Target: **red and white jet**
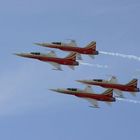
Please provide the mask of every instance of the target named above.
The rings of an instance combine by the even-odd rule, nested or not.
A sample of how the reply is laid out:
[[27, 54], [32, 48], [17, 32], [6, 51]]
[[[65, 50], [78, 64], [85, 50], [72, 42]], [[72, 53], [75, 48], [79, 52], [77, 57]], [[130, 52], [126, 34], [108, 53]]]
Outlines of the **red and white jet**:
[[89, 107], [99, 108], [98, 103], [98, 101], [102, 101], [105, 102], [110, 105], [111, 102], [115, 102], [116, 100], [113, 96], [113, 89], [109, 89], [104, 92], [101, 94], [99, 94], [93, 93], [91, 86], [87, 86], [84, 90], [79, 90], [81, 89], [74, 88], [60, 89], [61, 88], [55, 89], [50, 89], [51, 91], [55, 91], [55, 92], [71, 95], [75, 95], [73, 96], [79, 97], [83, 99], [85, 99], [91, 103], [93, 105]]
[[139, 80], [135, 79], [132, 79], [129, 83], [125, 84], [118, 84], [117, 80], [115, 76], [111, 76], [113, 77], [109, 80], [98, 79], [88, 80], [77, 80], [77, 81], [85, 84], [92, 85], [100, 86], [104, 88], [111, 88], [115, 90], [113, 91], [121, 97], [123, 97], [122, 91], [126, 91], [132, 93], [130, 94], [134, 95], [137, 93], [135, 92], [140, 92], [140, 88], [137, 87], [137, 81]]
[[23, 57], [35, 59], [45, 62], [47, 62], [54, 66], [56, 68], [53, 70], [62, 70], [61, 67], [61, 65], [66, 65], [70, 67], [70, 68], [74, 70], [74, 66], [78, 66], [79, 64], [80, 63], [76, 61], [76, 53], [73, 53], [75, 52], [69, 54], [67, 57], [63, 58], [58, 58], [55, 53], [56, 52], [52, 51], [47, 54], [44, 54], [39, 52], [23, 53], [16, 53], [15, 55]]
[[46, 43], [34, 43], [37, 45], [44, 46], [42, 47], [54, 48], [59, 49], [63, 51], [65, 51], [76, 52], [77, 54], [77, 59], [82, 59], [81, 56], [81, 54], [85, 54], [91, 56], [89, 57], [94, 58], [94, 55], [98, 55], [99, 53], [100, 52], [96, 51], [96, 43], [97, 42], [93, 41], [90, 43], [85, 47], [84, 48], [78, 47], [75, 41], [76, 40], [71, 40], [71, 42], [69, 43], [58, 42]]

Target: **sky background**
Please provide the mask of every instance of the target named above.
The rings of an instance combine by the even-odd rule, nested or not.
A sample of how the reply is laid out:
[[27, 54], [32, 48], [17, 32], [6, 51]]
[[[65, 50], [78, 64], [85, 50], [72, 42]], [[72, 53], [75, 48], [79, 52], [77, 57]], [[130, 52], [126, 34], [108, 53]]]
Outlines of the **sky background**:
[[[70, 140], [74, 139], [83, 140], [87, 139], [104, 140], [116, 140], [120, 139], [135, 140], [140, 140], [140, 104], [118, 101], [109, 107], [104, 103], [99, 103], [101, 109], [94, 109], [87, 107], [90, 105], [87, 101], [71, 96], [58, 94], [48, 90], [51, 88], [64, 88], [71, 87], [85, 89], [84, 85], [74, 81], [78, 79], [101, 78], [107, 79], [109, 74], [116, 75], [121, 83], [126, 83], [135, 77], [140, 79], [140, 61], [124, 58], [100, 54], [93, 60], [87, 56], [83, 56], [83, 61], [92, 64], [108, 65], [108, 68], [100, 68], [81, 65], [74, 71], [65, 66], [62, 66], [64, 71], [52, 71], [52, 66], [47, 63], [41, 62], [34, 60], [22, 58], [13, 55], [13, 53], [34, 51], [49, 52], [45, 49], [34, 45], [35, 42], [67, 41], [67, 39], [75, 39], [80, 47], [85, 47], [91, 40], [96, 40], [97, 44], [97, 51], [116, 52], [124, 54], [130, 54], [140, 56], [140, 15], [140, 0], [68, 0], [9, 0], [0, 0], [0, 42], [1, 46], [0, 57], [0, 130], [0, 138], [3, 140], [44, 140], [48, 139], [53, 140]], [[140, 96], [138, 92], [137, 97], [133, 97], [128, 93], [124, 93], [126, 98], [140, 101]], [[93, 86], [94, 92], [101, 93], [106, 89]], [[59, 57], [64, 57], [69, 53], [56, 50]]]

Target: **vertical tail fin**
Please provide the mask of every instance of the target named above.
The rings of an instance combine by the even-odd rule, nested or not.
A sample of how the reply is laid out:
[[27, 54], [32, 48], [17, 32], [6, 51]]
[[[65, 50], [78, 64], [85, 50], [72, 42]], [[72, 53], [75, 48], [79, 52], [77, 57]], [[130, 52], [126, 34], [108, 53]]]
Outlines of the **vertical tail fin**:
[[96, 50], [96, 42], [94, 41], [90, 42], [85, 48], [87, 49], [91, 49]]
[[137, 79], [133, 79], [128, 83], [126, 85], [134, 87], [137, 87], [137, 82], [138, 80]]
[[76, 54], [78, 53], [72, 52], [67, 56], [64, 58], [71, 60], [76, 60]]
[[107, 95], [105, 96], [113, 97], [113, 89], [110, 89], [106, 90], [106, 91], [101, 94], [103, 95]]

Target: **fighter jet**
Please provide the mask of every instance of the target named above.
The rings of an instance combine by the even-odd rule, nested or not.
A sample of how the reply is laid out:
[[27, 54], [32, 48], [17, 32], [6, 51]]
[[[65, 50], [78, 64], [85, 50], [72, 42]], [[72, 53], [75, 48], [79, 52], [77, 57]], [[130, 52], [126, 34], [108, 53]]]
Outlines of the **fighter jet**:
[[89, 57], [94, 58], [94, 55], [98, 55], [99, 53], [100, 52], [96, 51], [96, 43], [97, 42], [93, 41], [86, 46], [87, 47], [82, 48], [78, 47], [75, 40], [71, 40], [71, 42], [69, 43], [58, 42], [46, 43], [34, 43], [37, 45], [44, 46], [42, 47], [54, 48], [59, 49], [63, 51], [65, 51], [76, 52], [77, 54], [77, 59], [81, 60], [82, 59], [81, 54], [85, 54], [91, 56]]
[[88, 86], [83, 90], [75, 88], [59, 89], [61, 88], [55, 89], [50, 89], [51, 91], [55, 91], [55, 92], [71, 95], [75, 95], [73, 96], [79, 97], [83, 99], [85, 99], [91, 103], [93, 105], [89, 107], [99, 108], [98, 101], [103, 101], [110, 105], [112, 103], [110, 102], [115, 102], [116, 100], [113, 96], [113, 89], [109, 89], [104, 92], [101, 94], [99, 94], [93, 93], [91, 86]]
[[137, 81], [139, 80], [135, 79], [132, 79], [129, 83], [125, 84], [118, 84], [118, 81], [116, 77], [115, 76], [111, 76], [113, 77], [109, 80], [98, 79], [88, 80], [77, 80], [77, 81], [85, 84], [92, 85], [100, 86], [104, 88], [110, 88], [114, 89], [114, 92], [120, 96], [118, 97], [123, 97], [122, 91], [125, 91], [130, 92], [133, 96], [137, 93], [135, 92], [140, 92], [140, 88], [137, 87]]
[[62, 70], [61, 65], [66, 65], [70, 67], [70, 68], [74, 70], [74, 66], [78, 66], [79, 64], [80, 63], [76, 61], [76, 53], [73, 53], [75, 52], [69, 54], [67, 57], [63, 58], [58, 58], [55, 53], [56, 52], [52, 51], [46, 54], [41, 53], [39, 52], [23, 53], [16, 53], [15, 55], [28, 58], [36, 59], [44, 62], [48, 62], [49, 63], [55, 67], [56, 68], [52, 70]]

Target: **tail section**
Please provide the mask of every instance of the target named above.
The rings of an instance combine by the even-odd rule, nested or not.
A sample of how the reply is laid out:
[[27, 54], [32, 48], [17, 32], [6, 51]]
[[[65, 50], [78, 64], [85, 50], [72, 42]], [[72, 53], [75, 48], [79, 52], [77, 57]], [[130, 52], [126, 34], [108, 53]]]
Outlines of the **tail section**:
[[72, 52], [66, 57], [65, 56], [66, 59], [73, 60], [75, 61], [76, 59], [76, 54], [78, 53]]
[[85, 48], [87, 49], [91, 49], [96, 50], [96, 42], [94, 41], [90, 42]]
[[106, 90], [106, 91], [101, 94], [103, 95], [107, 95], [105, 96], [113, 97], [113, 89], [110, 89]]
[[137, 87], [137, 84], [138, 80], [137, 79], [132, 79], [129, 83], [125, 84], [128, 86], [135, 87]]

